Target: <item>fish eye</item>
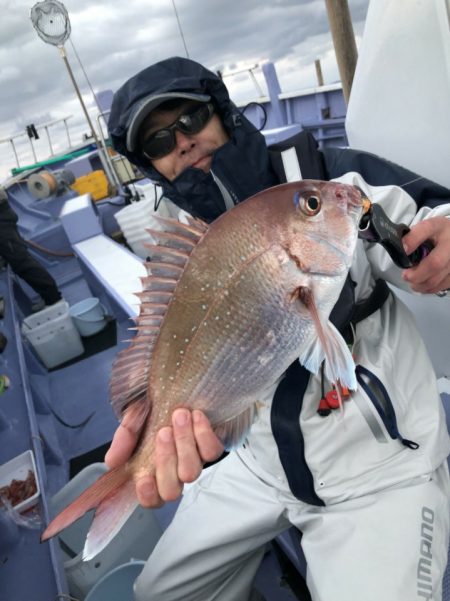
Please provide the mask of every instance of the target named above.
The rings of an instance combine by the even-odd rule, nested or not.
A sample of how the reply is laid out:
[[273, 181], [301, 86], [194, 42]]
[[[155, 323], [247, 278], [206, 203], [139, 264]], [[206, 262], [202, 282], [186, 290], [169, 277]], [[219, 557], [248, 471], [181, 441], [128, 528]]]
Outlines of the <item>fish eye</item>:
[[294, 196], [294, 202], [295, 206], [301, 210], [304, 214], [308, 216], [312, 216], [316, 215], [320, 212], [321, 208], [321, 201], [318, 195], [314, 193], [307, 193], [301, 195], [297, 192]]

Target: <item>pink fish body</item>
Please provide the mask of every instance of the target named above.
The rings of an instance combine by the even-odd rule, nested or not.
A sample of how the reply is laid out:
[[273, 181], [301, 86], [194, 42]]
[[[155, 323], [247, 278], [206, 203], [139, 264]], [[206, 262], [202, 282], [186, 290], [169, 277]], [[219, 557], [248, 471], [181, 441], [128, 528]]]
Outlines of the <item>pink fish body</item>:
[[42, 539], [51, 537], [90, 509], [98, 507], [85, 548], [85, 558], [92, 558], [110, 541], [137, 505], [133, 479], [138, 473], [152, 471], [155, 434], [162, 426], [170, 424], [172, 411], [178, 407], [198, 408], [204, 411], [227, 447], [236, 446], [250, 428], [258, 400], [296, 358], [315, 374], [326, 357], [325, 368], [328, 378], [349, 388], [356, 388], [353, 360], [343, 339], [328, 319], [345, 281], [352, 260], [362, 208], [361, 194], [355, 187], [342, 184], [306, 180], [275, 187], [262, 192], [233, 208], [209, 226], [195, 220], [182, 224], [174, 220], [163, 220], [167, 232], [151, 232], [160, 242], [150, 249], [149, 277], [144, 279], [137, 333], [129, 347], [117, 355], [111, 382], [111, 400], [118, 415], [129, 409], [145, 424], [140, 444], [127, 464], [104, 475], [50, 523]]

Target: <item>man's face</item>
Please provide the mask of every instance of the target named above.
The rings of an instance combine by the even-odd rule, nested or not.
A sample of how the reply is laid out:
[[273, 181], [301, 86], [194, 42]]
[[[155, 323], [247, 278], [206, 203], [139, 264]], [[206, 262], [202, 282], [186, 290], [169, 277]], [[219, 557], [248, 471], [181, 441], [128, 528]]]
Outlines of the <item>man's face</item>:
[[[227, 142], [229, 138], [218, 115], [214, 114], [203, 128], [197, 133], [187, 135], [174, 128], [176, 143], [174, 148], [169, 154], [157, 159], [149, 159], [154, 168], [168, 180], [172, 181], [188, 167], [194, 167], [200, 169], [206, 173], [210, 170], [213, 155], [216, 150]], [[155, 109], [144, 122], [140, 135], [141, 143], [160, 130], [171, 125], [182, 115], [192, 110], [195, 105], [191, 102], [186, 102], [171, 110]]]

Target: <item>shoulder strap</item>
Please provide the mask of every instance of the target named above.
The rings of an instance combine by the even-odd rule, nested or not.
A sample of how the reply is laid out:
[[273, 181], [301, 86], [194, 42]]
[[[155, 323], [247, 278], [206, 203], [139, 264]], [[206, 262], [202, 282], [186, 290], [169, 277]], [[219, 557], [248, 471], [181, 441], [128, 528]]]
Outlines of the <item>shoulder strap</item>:
[[376, 280], [375, 285], [368, 297], [360, 301], [356, 302], [354, 292], [355, 284], [349, 274], [340, 295], [330, 315], [330, 320], [345, 337], [350, 324], [354, 325], [368, 317], [381, 308], [388, 298], [391, 292], [390, 288], [385, 281], [380, 279]]
[[350, 321], [355, 324], [370, 316], [376, 311], [382, 307], [382, 306], [388, 298], [391, 292], [390, 288], [384, 280], [378, 279], [371, 293], [368, 298], [357, 302], [354, 306], [354, 310]]
[[310, 132], [302, 131], [297, 134], [280, 143], [274, 144], [268, 147], [271, 164], [281, 183], [303, 179], [316, 179], [323, 180], [328, 179], [326, 172], [322, 154], [318, 147], [318, 143]]

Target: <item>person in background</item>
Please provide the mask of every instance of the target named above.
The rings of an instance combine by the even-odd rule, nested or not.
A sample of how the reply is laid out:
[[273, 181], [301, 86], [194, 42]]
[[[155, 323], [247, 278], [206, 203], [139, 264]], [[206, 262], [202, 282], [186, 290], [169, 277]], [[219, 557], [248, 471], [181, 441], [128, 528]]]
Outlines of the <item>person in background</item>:
[[[265, 188], [286, 181], [291, 166], [305, 178], [330, 179], [359, 186], [368, 198], [379, 204], [393, 221], [407, 223], [412, 230], [402, 239], [407, 255], [428, 239], [435, 248], [418, 266], [402, 271], [380, 245], [359, 240], [348, 279], [330, 318], [351, 345], [357, 366], [358, 389], [345, 404], [343, 421], [330, 405], [322, 405], [332, 387], [321, 375], [311, 375], [295, 362], [260, 402], [259, 414], [243, 445], [201, 473], [203, 463], [217, 459], [224, 450], [205, 414], [181, 408], [173, 413], [172, 426], [159, 430], [155, 453], [156, 475], [144, 475], [136, 484], [137, 497], [144, 506], [156, 507], [181, 495], [185, 483], [196, 481], [185, 490], [178, 510], [134, 586], [137, 601], [245, 601], [250, 598], [253, 578], [263, 556], [266, 543], [293, 524], [302, 532], [302, 546], [307, 562], [307, 582], [313, 601], [410, 601], [414, 599], [440, 600], [449, 539], [450, 489], [447, 461], [450, 443], [433, 369], [410, 312], [390, 291], [385, 282], [426, 294], [445, 293], [450, 286], [450, 191], [371, 154], [348, 149], [328, 148], [319, 151], [311, 137], [304, 133], [268, 149], [262, 136], [232, 103], [222, 79], [190, 59], [171, 58], [152, 65], [128, 80], [115, 94], [108, 126], [114, 147], [163, 189], [165, 197], [192, 215], [210, 223], [228, 209]], [[139, 432], [127, 413], [117, 430], [105, 460], [111, 468], [125, 463], [139, 439]]]
[[9, 205], [7, 191], [2, 187], [0, 187], [0, 256], [6, 263], [10, 265], [15, 274], [24, 280], [41, 297], [32, 307], [33, 312], [43, 309], [47, 305], [51, 305], [59, 301], [62, 297], [60, 292], [54, 279], [42, 265], [30, 255], [26, 243], [20, 235], [17, 226], [18, 217]]

